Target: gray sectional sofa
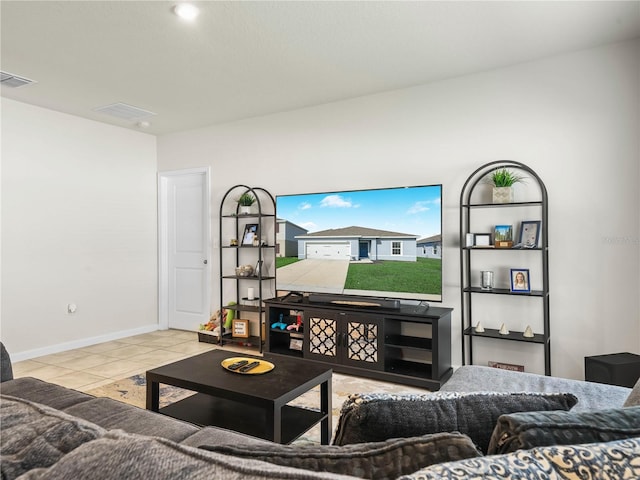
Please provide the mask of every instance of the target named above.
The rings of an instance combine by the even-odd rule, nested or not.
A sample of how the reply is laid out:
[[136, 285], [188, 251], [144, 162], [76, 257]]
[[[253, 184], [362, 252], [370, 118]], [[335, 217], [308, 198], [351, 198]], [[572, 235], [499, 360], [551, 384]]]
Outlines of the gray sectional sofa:
[[97, 397], [33, 378], [13, 378], [9, 356], [2, 344], [0, 391], [1, 461], [2, 479], [112, 478], [139, 479], [286, 479], [400, 478], [404, 479], [475, 478], [551, 478], [567, 471], [567, 458], [577, 459], [573, 466], [594, 473], [593, 478], [603, 478], [606, 471], [610, 478], [640, 478], [640, 412], [639, 385], [632, 389], [475, 367], [460, 367], [439, 393], [414, 396], [377, 395], [372, 393], [354, 395], [344, 405], [333, 446], [282, 446], [215, 427], [200, 427], [106, 398]]

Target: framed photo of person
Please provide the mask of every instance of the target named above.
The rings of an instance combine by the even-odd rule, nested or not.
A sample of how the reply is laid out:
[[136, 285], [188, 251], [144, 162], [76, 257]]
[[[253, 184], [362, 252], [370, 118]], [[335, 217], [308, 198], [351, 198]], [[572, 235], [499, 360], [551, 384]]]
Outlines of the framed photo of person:
[[245, 227], [242, 242], [242, 246], [252, 246], [254, 242], [254, 239], [258, 238], [258, 224], [246, 224]]
[[510, 271], [510, 291], [514, 293], [530, 293], [531, 290], [530, 285], [529, 269], [515, 269], [511, 268]]
[[519, 244], [524, 247], [533, 248], [539, 247], [538, 246], [540, 235], [541, 225], [541, 221], [522, 221], [520, 227]]

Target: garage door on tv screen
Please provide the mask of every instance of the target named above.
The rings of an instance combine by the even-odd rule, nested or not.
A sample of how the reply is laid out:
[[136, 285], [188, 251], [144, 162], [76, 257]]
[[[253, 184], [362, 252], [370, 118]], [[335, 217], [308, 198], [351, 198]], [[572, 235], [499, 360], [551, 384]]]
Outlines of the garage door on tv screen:
[[276, 281], [278, 290], [294, 292], [323, 293], [436, 301], [442, 301], [442, 214], [441, 209], [442, 185], [421, 186], [283, 195], [276, 196], [277, 231], [276, 236]]

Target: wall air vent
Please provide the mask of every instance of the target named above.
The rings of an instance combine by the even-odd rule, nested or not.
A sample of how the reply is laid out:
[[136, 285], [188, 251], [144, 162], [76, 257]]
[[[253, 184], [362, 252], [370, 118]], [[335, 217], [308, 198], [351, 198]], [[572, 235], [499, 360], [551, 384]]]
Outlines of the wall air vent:
[[156, 113], [123, 103], [116, 103], [93, 109], [95, 111], [109, 115], [122, 119], [129, 120], [134, 120], [156, 115]]
[[16, 88], [20, 87], [34, 83], [38, 83], [36, 81], [7, 72], [0, 71], [0, 85], [5, 86], [11, 88]]

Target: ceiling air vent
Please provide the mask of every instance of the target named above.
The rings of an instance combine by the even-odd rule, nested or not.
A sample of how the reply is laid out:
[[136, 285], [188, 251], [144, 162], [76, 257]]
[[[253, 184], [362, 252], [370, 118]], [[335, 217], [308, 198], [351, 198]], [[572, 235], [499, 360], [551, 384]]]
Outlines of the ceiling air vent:
[[131, 120], [143, 118], [156, 115], [156, 113], [123, 103], [116, 103], [100, 107], [96, 108], [93, 110], [102, 113], [127, 120]]
[[32, 83], [38, 83], [33, 80], [18, 76], [14, 74], [2, 71], [0, 71], [0, 84], [7, 87], [12, 88], [16, 88], [31, 84]]

